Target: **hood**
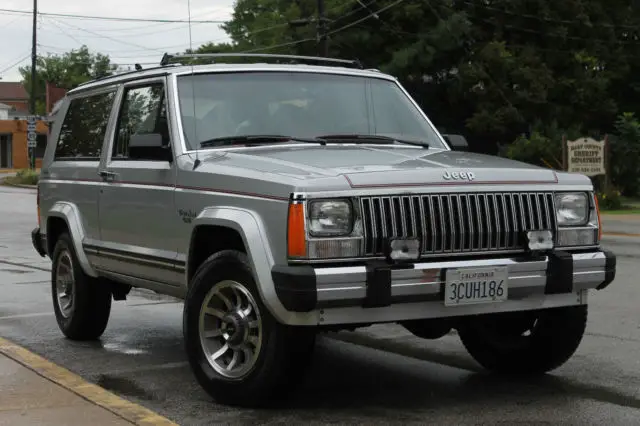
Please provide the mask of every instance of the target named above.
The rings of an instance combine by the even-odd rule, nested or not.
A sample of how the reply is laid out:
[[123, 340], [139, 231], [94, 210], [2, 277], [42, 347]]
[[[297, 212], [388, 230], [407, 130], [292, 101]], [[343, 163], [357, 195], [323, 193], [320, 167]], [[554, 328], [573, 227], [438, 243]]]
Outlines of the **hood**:
[[557, 183], [557, 176], [553, 170], [543, 168], [499, 157], [473, 153], [402, 146], [388, 146], [380, 147], [359, 145], [293, 146], [282, 145], [277, 146], [250, 148], [245, 150], [213, 152], [204, 159], [204, 163], [214, 163], [254, 170], [258, 172], [278, 174], [298, 179], [313, 179], [343, 175], [352, 187], [401, 186], [423, 185], [436, 182], [440, 184], [481, 183]]

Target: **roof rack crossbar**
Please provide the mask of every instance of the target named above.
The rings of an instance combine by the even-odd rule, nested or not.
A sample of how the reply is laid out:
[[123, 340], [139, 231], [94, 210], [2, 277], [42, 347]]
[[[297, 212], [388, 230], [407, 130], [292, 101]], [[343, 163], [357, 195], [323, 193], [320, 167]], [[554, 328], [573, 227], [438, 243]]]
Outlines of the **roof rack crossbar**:
[[359, 60], [350, 60], [334, 58], [295, 55], [275, 54], [245, 53], [221, 53], [199, 54], [184, 54], [172, 55], [165, 53], [162, 58], [160, 63], [161, 67], [170, 64], [173, 60], [207, 58], [211, 59], [220, 58], [260, 58], [277, 60], [278, 59], [284, 59], [303, 62], [306, 61], [310, 62], [329, 63], [347, 65], [361, 69], [365, 68]]

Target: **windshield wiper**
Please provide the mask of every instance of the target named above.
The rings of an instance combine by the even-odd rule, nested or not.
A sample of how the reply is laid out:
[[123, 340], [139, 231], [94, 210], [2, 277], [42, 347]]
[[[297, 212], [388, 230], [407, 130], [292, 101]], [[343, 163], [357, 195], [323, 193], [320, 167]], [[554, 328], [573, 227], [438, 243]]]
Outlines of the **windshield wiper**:
[[251, 144], [274, 143], [294, 141], [312, 143], [318, 143], [324, 146], [327, 142], [320, 138], [309, 138], [281, 135], [271, 135], [265, 134], [263, 135], [245, 135], [229, 136], [214, 138], [200, 142], [200, 147], [212, 147], [229, 145], [250, 143]]
[[345, 141], [345, 140], [362, 143], [366, 143], [377, 142], [382, 143], [397, 142], [399, 143], [422, 147], [426, 149], [429, 149], [429, 144], [417, 141], [406, 140], [387, 136], [380, 135], [358, 134], [329, 134], [318, 136], [318, 138], [328, 141]]

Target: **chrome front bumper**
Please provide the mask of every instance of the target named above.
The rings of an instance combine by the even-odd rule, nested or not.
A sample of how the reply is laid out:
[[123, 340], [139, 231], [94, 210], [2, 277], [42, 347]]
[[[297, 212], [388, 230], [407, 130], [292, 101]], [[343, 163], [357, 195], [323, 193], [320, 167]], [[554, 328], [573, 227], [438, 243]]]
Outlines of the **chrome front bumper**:
[[[309, 312], [319, 310], [324, 323], [396, 321], [406, 319], [443, 317], [530, 309], [586, 303], [586, 290], [606, 288], [615, 278], [616, 258], [613, 253], [606, 251], [594, 251], [583, 253], [556, 252], [535, 258], [524, 256], [520, 257], [431, 262], [400, 265], [390, 265], [384, 263], [342, 267], [286, 266], [273, 267], [272, 275], [277, 294], [286, 309], [296, 312]], [[487, 266], [507, 266], [509, 282], [508, 300], [504, 302], [444, 308], [445, 271], [451, 268], [480, 267]]]

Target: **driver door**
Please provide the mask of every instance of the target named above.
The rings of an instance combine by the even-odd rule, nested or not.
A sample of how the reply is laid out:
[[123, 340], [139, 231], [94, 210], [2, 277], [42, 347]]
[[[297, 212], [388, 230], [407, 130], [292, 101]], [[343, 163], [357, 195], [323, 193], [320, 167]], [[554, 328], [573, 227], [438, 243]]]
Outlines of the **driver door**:
[[105, 182], [101, 188], [99, 208], [102, 245], [99, 249], [102, 269], [119, 274], [178, 287], [183, 279], [183, 268], [176, 267], [177, 247], [177, 227], [171, 226], [178, 219], [174, 205], [176, 170], [175, 162], [153, 156], [130, 156], [128, 143], [131, 135], [160, 134], [171, 150], [171, 138], [167, 116], [165, 78], [134, 82], [124, 86], [117, 123], [108, 155], [100, 174]]

